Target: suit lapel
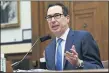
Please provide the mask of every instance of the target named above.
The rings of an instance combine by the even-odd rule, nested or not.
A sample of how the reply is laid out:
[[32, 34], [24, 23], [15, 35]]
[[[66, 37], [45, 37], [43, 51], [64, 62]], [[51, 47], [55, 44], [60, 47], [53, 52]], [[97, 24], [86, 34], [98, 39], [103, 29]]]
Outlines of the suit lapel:
[[51, 54], [51, 60], [52, 58], [51, 62], [52, 64], [51, 67], [52, 65], [52, 70], [55, 70], [55, 57], [56, 45], [56, 39], [54, 39], [52, 46], [51, 52], [50, 56]]
[[[71, 48], [73, 44], [74, 38], [73, 40], [74, 36], [74, 30], [73, 32], [70, 28], [70, 30], [67, 37], [65, 47], [65, 49], [64, 54], [66, 51], [70, 51]], [[64, 63], [63, 61], [64, 65], [63, 63], [63, 69], [65, 66], [66, 60], [64, 56]]]

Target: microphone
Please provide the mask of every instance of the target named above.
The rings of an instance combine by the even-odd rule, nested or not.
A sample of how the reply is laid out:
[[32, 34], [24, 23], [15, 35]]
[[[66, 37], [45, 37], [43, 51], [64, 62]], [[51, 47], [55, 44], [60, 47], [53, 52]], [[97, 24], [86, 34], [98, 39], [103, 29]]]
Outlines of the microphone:
[[19, 64], [25, 59], [28, 54], [36, 44], [39, 40], [42, 42], [46, 41], [47, 40], [51, 39], [51, 36], [50, 35], [46, 35], [48, 36], [39, 37], [35, 42], [31, 48], [21, 60], [16, 62], [10, 65], [13, 67], [13, 66], [17, 66]]
[[49, 35], [46, 36], [40, 38], [41, 43], [42, 42], [47, 41], [45, 40], [51, 39], [51, 36]]

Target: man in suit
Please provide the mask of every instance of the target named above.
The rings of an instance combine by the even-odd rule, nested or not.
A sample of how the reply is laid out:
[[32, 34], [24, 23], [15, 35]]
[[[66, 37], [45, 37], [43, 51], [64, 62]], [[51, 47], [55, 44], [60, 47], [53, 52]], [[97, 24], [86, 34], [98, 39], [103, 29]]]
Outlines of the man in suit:
[[[48, 23], [50, 31], [56, 36], [56, 38], [52, 40], [50, 44], [46, 47], [45, 52], [46, 65], [48, 70], [65, 70], [82, 69], [94, 69], [103, 68], [103, 66], [100, 59], [99, 49], [96, 42], [95, 41], [90, 33], [86, 31], [75, 31], [70, 28], [69, 27], [68, 23], [69, 25], [70, 18], [68, 14], [68, 10], [63, 4], [57, 3], [55, 4], [49, 5], [48, 7], [46, 19]], [[58, 40], [61, 39], [61, 43], [59, 45]], [[58, 51], [59, 48], [61, 51], [61, 53], [59, 52]], [[59, 61], [61, 62], [58, 62]]]

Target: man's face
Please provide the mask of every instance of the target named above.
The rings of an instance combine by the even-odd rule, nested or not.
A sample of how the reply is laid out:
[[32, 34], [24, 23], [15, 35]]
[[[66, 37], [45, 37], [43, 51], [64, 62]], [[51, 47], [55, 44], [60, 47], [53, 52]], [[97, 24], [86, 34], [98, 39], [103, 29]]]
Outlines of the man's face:
[[[49, 8], [47, 14], [48, 18], [47, 21], [49, 25], [49, 27], [52, 33], [53, 32], [55, 35], [60, 36], [65, 32], [65, 31], [68, 27], [69, 20], [69, 16], [64, 16], [63, 14], [62, 7], [60, 6], [53, 6]], [[53, 16], [54, 16], [54, 17], [53, 18]]]

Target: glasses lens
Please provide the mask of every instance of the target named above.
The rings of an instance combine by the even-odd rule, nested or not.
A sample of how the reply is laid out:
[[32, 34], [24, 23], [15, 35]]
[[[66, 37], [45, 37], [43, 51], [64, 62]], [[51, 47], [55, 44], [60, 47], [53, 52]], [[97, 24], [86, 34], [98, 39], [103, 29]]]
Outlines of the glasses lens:
[[49, 15], [45, 17], [47, 20], [53, 19], [51, 18], [53, 17]]
[[61, 14], [55, 14], [54, 17], [55, 19], [59, 19], [61, 16]]
[[58, 19], [62, 17], [60, 16], [64, 14], [56, 13], [52, 16], [53, 15], [49, 15], [45, 17], [47, 20], [52, 20], [52, 17], [55, 17], [53, 18]]

